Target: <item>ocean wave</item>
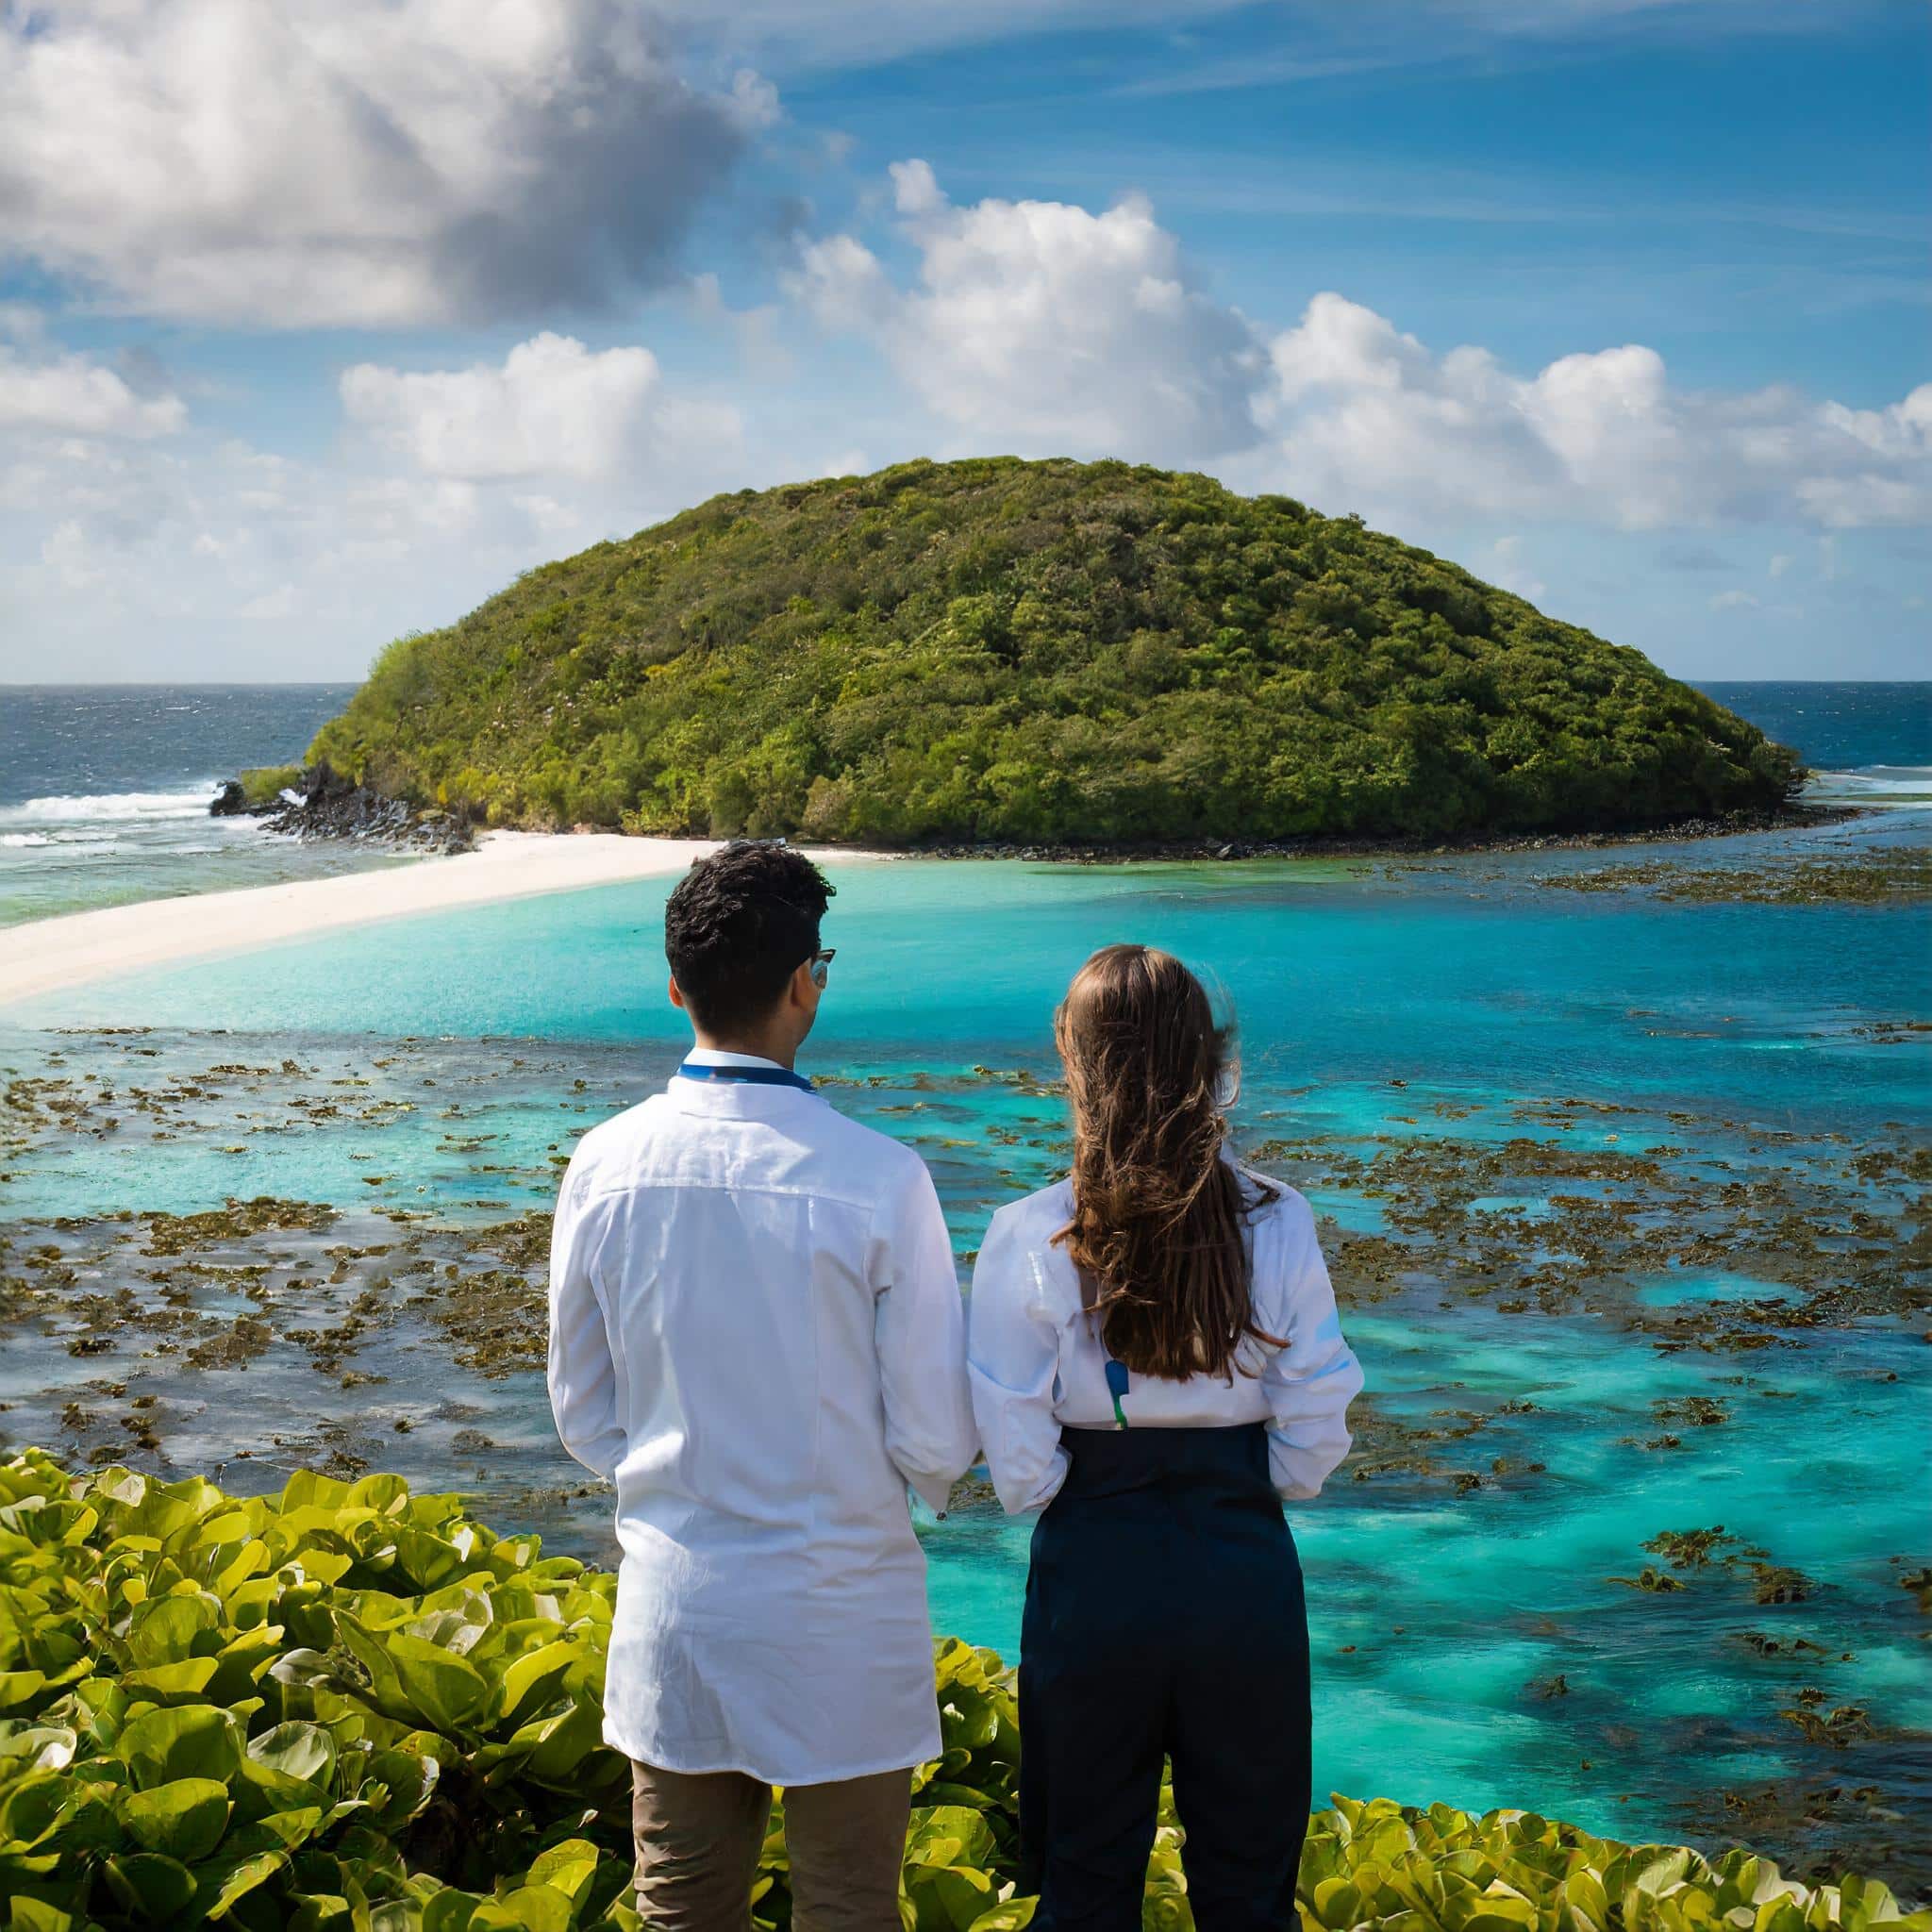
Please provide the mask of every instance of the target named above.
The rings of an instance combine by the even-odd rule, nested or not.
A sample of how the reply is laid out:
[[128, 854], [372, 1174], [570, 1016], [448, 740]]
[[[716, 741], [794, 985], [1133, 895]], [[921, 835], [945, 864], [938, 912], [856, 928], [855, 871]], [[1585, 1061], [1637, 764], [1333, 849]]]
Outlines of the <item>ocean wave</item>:
[[0, 826], [63, 824], [133, 821], [184, 819], [205, 816], [219, 788], [215, 780], [175, 791], [36, 797], [15, 806], [0, 808]]
[[1815, 794], [1844, 800], [1861, 800], [1874, 804], [1924, 802], [1932, 799], [1932, 767], [1877, 765], [1845, 771], [1814, 771], [1809, 787]]
[[45, 833], [0, 833], [0, 847], [15, 848], [22, 847], [43, 847], [51, 844], [55, 841]]

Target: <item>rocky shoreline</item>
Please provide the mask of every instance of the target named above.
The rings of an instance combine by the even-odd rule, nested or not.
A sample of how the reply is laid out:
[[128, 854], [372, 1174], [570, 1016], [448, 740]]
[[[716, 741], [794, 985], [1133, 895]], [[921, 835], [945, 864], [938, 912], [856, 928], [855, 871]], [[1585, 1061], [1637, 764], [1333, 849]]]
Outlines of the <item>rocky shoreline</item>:
[[[1866, 815], [1857, 806], [1798, 806], [1609, 830], [1470, 835], [1454, 838], [1322, 835], [1265, 841], [1204, 838], [1177, 841], [1078, 843], [950, 841], [893, 847], [894, 856], [926, 859], [1010, 859], [1035, 863], [1093, 864], [1227, 861], [1267, 858], [1374, 858], [1611, 848], [1624, 845], [1666, 843], [1839, 824]], [[301, 794], [252, 805], [240, 779], [229, 779], [209, 808], [214, 816], [255, 816], [271, 830], [306, 841], [346, 840], [410, 852], [446, 854], [474, 850], [478, 828], [466, 813], [417, 808], [346, 778], [324, 761], [302, 772], [290, 789]], [[620, 832], [620, 827], [579, 825], [570, 830]]]
[[1624, 845], [1674, 842], [1839, 824], [1866, 815], [1859, 807], [1800, 806], [1611, 830], [1470, 835], [1450, 838], [1379, 836], [1313, 836], [1270, 841], [1203, 839], [1191, 841], [1077, 844], [956, 841], [907, 847], [904, 857], [943, 859], [1011, 858], [1034, 862], [1108, 864], [1136, 861], [1162, 862], [1225, 861], [1263, 858], [1374, 858], [1609, 848]]
[[475, 848], [476, 829], [468, 815], [431, 808], [420, 810], [339, 774], [325, 760], [302, 771], [291, 785], [265, 801], [252, 803], [241, 779], [228, 779], [209, 807], [210, 816], [246, 816], [260, 820], [265, 829], [307, 842], [334, 839], [426, 856], [464, 853]]

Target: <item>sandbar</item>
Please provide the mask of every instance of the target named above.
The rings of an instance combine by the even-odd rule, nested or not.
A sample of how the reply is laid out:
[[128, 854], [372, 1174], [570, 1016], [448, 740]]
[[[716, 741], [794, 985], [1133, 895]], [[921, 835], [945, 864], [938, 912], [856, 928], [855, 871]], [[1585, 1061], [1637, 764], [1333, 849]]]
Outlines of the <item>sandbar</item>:
[[[383, 920], [544, 893], [679, 874], [720, 841], [625, 836], [613, 833], [549, 834], [499, 831], [486, 834], [472, 853], [410, 860], [389, 869], [118, 905], [0, 928], [0, 1006], [121, 974]], [[810, 855], [841, 865], [886, 855], [842, 849]]]

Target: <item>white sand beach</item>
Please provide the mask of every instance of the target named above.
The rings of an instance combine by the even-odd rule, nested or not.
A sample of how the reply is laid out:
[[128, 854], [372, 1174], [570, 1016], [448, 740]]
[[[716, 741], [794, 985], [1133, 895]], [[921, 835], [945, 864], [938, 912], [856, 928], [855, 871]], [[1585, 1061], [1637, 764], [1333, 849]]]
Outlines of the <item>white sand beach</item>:
[[[679, 874], [718, 841], [588, 834], [549, 835], [501, 831], [486, 834], [474, 853], [409, 861], [388, 870], [140, 902], [52, 918], [0, 929], [0, 1006], [122, 974], [388, 919], [543, 893]], [[841, 850], [811, 855], [843, 864], [886, 855]]]

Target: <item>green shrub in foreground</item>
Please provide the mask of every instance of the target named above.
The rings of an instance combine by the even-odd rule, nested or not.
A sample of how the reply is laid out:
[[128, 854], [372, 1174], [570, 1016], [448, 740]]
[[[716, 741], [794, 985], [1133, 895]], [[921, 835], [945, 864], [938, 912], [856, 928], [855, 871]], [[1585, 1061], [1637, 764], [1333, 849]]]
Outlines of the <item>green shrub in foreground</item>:
[[[302, 1473], [276, 1497], [235, 1499], [200, 1478], [167, 1484], [115, 1467], [77, 1479], [39, 1451], [0, 1465], [0, 1924], [12, 1932], [225, 1924], [319, 1932], [563, 1932], [640, 1925], [628, 1900], [628, 1766], [600, 1742], [602, 1678], [615, 1579], [474, 1522], [454, 1496], [411, 1496], [400, 1477], [375, 1474], [353, 1485]], [[1904, 1917], [1884, 1886], [1855, 1879], [1808, 1890], [1742, 1851], [1713, 1864], [1685, 1849], [1625, 1847], [1525, 1813], [1469, 1814], [1341, 1800], [1313, 1821], [1300, 1882], [1305, 1927], [1331, 1932], [1828, 1932], [1880, 1924], [1932, 1932], [1932, 1911]], [[945, 1752], [919, 1772], [901, 1908], [910, 1932], [1003, 1932], [1027, 1924], [1032, 1903], [1014, 1897], [1017, 1726], [1012, 1682], [995, 1656], [948, 1640], [937, 1651]], [[1172, 1807], [1165, 1805], [1144, 1910], [1148, 1926], [1190, 1926]], [[759, 1866], [757, 1916], [775, 1927], [791, 1918], [780, 1806]]]

